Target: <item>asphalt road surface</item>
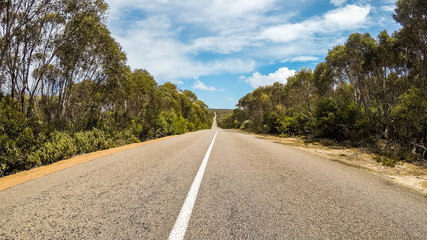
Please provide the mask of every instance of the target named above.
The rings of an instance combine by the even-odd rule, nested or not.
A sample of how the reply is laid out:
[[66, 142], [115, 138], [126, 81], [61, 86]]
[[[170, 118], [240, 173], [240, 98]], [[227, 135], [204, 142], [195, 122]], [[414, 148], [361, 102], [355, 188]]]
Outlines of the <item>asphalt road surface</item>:
[[[188, 224], [184, 224], [185, 239], [427, 239], [427, 201], [425, 197], [369, 173], [313, 155], [304, 151], [234, 131], [213, 128], [167, 139], [91, 161], [45, 176], [0, 192], [0, 239], [168, 239], [176, 224], [186, 199], [204, 160], [208, 160], [196, 195], [194, 205], [190, 207]], [[214, 138], [217, 133], [209, 157], [206, 153]]]

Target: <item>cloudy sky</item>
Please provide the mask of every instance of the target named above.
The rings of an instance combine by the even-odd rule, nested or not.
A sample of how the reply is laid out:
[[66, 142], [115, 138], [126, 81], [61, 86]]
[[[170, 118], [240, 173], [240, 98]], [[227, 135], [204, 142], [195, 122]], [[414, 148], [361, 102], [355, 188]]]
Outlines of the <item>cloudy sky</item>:
[[159, 84], [169, 81], [177, 84], [180, 89], [189, 89], [195, 92], [197, 96], [212, 108], [234, 108], [237, 100], [257, 87], [271, 84], [277, 81], [285, 83], [287, 78], [303, 67], [314, 68], [318, 63], [323, 61], [329, 49], [336, 45], [344, 43], [350, 34], [356, 32], [369, 32], [376, 37], [380, 31], [386, 29], [391, 33], [399, 27], [392, 18], [395, 0], [218, 0], [106, 0], [110, 7], [108, 26], [113, 36], [122, 46], [128, 57], [128, 63], [133, 69], [140, 68], [148, 70]]

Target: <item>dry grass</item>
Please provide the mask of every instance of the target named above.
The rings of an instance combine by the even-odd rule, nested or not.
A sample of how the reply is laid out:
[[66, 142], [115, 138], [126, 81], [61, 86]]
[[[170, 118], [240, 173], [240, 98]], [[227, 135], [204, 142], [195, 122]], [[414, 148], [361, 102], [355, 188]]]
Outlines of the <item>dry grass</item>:
[[324, 146], [318, 143], [304, 143], [303, 140], [295, 138], [283, 138], [267, 135], [257, 135], [261, 138], [271, 140], [277, 143], [293, 146], [298, 148], [335, 161], [351, 166], [366, 170], [380, 176], [390, 179], [394, 182], [412, 189], [425, 195], [427, 195], [427, 164], [425, 163], [414, 164], [403, 162], [398, 162], [395, 167], [386, 167], [379, 163], [375, 159], [376, 155], [358, 148], [349, 148], [338, 146]]

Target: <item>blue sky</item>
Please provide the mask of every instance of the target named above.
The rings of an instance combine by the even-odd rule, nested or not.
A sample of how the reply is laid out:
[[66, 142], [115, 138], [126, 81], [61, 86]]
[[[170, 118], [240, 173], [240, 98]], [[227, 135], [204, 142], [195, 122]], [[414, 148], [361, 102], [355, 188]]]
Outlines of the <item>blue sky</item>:
[[384, 29], [391, 33], [399, 28], [392, 17], [395, 0], [218, 0], [106, 0], [110, 7], [107, 26], [127, 54], [129, 66], [133, 69], [140, 68], [148, 70], [159, 84], [169, 81], [177, 84], [180, 89], [189, 89], [196, 93], [198, 97], [212, 108], [234, 108], [239, 99], [259, 86], [269, 85], [277, 81], [285, 83], [288, 78], [304, 67], [314, 69], [317, 64], [323, 61], [328, 52], [333, 46], [344, 43], [351, 33], [360, 32], [368, 32], [375, 37]]

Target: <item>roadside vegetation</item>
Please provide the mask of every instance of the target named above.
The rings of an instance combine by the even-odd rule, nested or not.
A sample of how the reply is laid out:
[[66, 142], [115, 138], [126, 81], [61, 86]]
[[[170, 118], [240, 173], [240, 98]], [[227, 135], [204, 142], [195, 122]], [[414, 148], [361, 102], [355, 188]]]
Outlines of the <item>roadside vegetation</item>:
[[207, 106], [191, 91], [178, 89], [176, 85], [168, 83], [159, 86], [149, 72], [140, 69], [132, 70], [126, 65], [126, 56], [105, 26], [107, 5], [103, 0], [62, 0], [58, 1], [44, 0], [7, 0], [0, 3], [0, 176], [61, 160], [75, 155], [165, 136], [209, 128], [212, 123], [213, 114], [209, 112]]
[[363, 34], [357, 33], [350, 35], [345, 44], [337, 46], [330, 50], [324, 62], [318, 64], [314, 71], [310, 69], [302, 69], [294, 76], [289, 78], [286, 84], [275, 83], [271, 86], [261, 87], [240, 99], [232, 115], [218, 122], [219, 126], [226, 128], [236, 128], [251, 132], [275, 134], [282, 136], [297, 136], [305, 138], [307, 143], [317, 141], [327, 145], [339, 144], [368, 147], [381, 155], [377, 160], [388, 166], [393, 166], [398, 161], [418, 161], [427, 157], [427, 98], [426, 94], [427, 64], [426, 56], [427, 52], [427, 6], [424, 0], [398, 0], [393, 18], [403, 27], [391, 35], [384, 31], [374, 38], [367, 33]]

